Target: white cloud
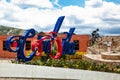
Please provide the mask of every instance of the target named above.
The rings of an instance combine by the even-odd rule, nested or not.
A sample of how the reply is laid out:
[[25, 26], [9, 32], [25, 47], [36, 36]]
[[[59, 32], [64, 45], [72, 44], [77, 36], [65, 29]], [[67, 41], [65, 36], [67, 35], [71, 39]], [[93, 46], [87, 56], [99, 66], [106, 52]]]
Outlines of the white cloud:
[[53, 8], [53, 7], [52, 3], [48, 0], [33, 0], [35, 1], [31, 0], [11, 0], [11, 4], [12, 3], [20, 5], [21, 3], [21, 6], [25, 6], [26, 5], [34, 7], [32, 6], [36, 7], [47, 8]]
[[[69, 27], [76, 27], [76, 33], [81, 33], [79, 34], [86, 33], [91, 33], [91, 31], [97, 28], [100, 28], [100, 30], [105, 30], [111, 28], [113, 29], [114, 26], [115, 30], [117, 27], [119, 30], [120, 26], [120, 5], [117, 4], [117, 5], [111, 2], [108, 3], [108, 2], [100, 0], [87, 0], [84, 9], [83, 7], [75, 6], [67, 6], [63, 7], [60, 9], [55, 8], [54, 5], [59, 5], [58, 2], [58, 0], [55, 0], [54, 3], [49, 1], [50, 0], [12, 0], [10, 1], [12, 2], [8, 3], [3, 0], [0, 3], [0, 24], [8, 25], [13, 26], [20, 28], [26, 29], [36, 27], [35, 25], [39, 26], [40, 31], [42, 31], [42, 29], [48, 31], [53, 29], [56, 21], [59, 16], [64, 15], [65, 17], [65, 19], [60, 30], [62, 32], [66, 30], [67, 28], [69, 31]], [[24, 8], [20, 6], [25, 6], [25, 8], [27, 4], [27, 8], [24, 9]], [[105, 33], [108, 34], [113, 34], [111, 33]], [[119, 32], [118, 34], [120, 34]]]
[[84, 7], [98, 7], [102, 6], [103, 1], [101, 0], [86, 0], [85, 4], [86, 6]]
[[54, 5], [60, 8], [61, 8], [61, 5], [59, 4], [59, 0], [52, 0], [53, 4]]

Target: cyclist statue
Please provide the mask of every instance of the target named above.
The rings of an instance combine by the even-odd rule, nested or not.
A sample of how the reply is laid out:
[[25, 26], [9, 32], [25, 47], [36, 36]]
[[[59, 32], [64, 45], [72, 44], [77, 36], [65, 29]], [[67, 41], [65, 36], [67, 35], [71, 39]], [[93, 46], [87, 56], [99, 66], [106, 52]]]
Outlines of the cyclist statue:
[[98, 31], [100, 30], [98, 29], [97, 29], [93, 31], [92, 34], [92, 38], [96, 38], [99, 37]]
[[91, 43], [93, 44], [98, 40], [96, 39], [100, 37], [98, 31], [100, 30], [98, 29], [94, 30], [91, 34]]

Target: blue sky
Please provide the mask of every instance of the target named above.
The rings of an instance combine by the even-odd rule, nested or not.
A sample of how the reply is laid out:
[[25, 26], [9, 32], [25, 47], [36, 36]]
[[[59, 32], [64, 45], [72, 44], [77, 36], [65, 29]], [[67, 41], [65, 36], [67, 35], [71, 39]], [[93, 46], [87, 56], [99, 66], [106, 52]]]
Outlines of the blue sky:
[[114, 2], [116, 4], [120, 4], [120, 0], [104, 0], [110, 2]]
[[[84, 7], [85, 3], [85, 0], [59, 0], [59, 2], [58, 2], [62, 7], [66, 6], [75, 5], [82, 7]], [[117, 4], [120, 4], [120, 0], [104, 0], [102, 1], [113, 2]], [[10, 2], [12, 0], [7, 0], [5, 1]], [[51, 0], [49, 1], [54, 2], [56, 0]]]
[[[73, 5], [76, 6], [84, 7], [85, 3], [85, 0], [59, 0], [59, 2], [58, 2], [62, 7], [67, 6]], [[116, 4], [120, 4], [120, 0], [102, 0], [105, 1], [110, 2], [114, 2]], [[49, 0], [53, 2], [54, 1], [56, 0]]]
[[72, 5], [77, 6], [75, 5], [83, 7], [85, 3], [85, 1], [83, 0], [59, 0], [59, 4], [63, 6], [64, 8], [64, 6], [68, 6]]
[[44, 31], [48, 32], [53, 30], [54, 26], [56, 21], [59, 16], [65, 16], [65, 19], [63, 23], [61, 29], [60, 27], [60, 32], [69, 31], [70, 26], [71, 27], [75, 27], [76, 28], [75, 33], [78, 34], [91, 34], [91, 32], [97, 28], [101, 29], [99, 33], [102, 35], [120, 35], [120, 0], [0, 0], [0, 25], [4, 25], [18, 28], [25, 29], [33, 28], [37, 30], [38, 31]]

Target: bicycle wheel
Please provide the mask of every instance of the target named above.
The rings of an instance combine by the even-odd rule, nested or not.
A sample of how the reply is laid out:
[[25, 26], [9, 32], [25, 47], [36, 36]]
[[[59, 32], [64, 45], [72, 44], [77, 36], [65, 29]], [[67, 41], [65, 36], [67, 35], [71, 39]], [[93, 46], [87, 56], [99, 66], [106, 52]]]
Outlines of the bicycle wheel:
[[96, 42], [98, 42], [102, 41], [102, 37], [97, 37], [96, 40]]

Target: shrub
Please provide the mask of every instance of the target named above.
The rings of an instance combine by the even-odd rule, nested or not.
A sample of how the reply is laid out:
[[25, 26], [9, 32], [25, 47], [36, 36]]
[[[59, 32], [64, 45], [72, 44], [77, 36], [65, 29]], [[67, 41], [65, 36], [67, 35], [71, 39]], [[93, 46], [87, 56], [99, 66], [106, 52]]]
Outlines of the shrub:
[[[85, 60], [79, 59], [65, 59], [67, 58], [66, 55], [63, 55], [61, 59], [57, 60], [50, 59], [48, 56], [37, 57], [33, 57], [35, 58], [31, 61], [25, 62], [20, 61], [22, 60], [17, 61], [17, 60], [12, 61], [12, 63], [21, 64], [26, 64], [37, 65], [44, 66], [59, 67], [68, 68], [79, 69], [90, 70], [97, 71], [108, 72], [119, 73], [120, 75], [120, 66], [119, 65], [114, 67], [109, 66], [105, 64], [98, 64], [94, 62], [90, 62]], [[85, 53], [78, 53], [82, 55]], [[78, 54], [77, 52], [76, 54]]]
[[86, 52], [77, 52], [73, 55], [68, 55], [67, 54], [66, 59], [82, 59], [82, 57], [85, 53], [86, 55]]

